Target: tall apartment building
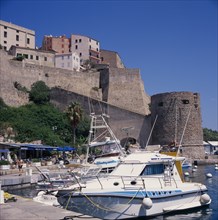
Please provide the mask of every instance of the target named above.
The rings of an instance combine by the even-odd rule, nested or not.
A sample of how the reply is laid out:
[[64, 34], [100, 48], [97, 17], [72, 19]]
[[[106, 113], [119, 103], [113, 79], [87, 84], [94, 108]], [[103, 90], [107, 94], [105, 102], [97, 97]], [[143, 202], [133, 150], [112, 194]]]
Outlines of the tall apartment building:
[[100, 51], [101, 55], [101, 64], [106, 64], [110, 66], [110, 67], [119, 68], [125, 68], [125, 67], [118, 53], [114, 51], [104, 50], [101, 49]]
[[80, 35], [71, 35], [71, 51], [72, 53], [76, 52], [80, 57], [81, 64], [86, 60], [90, 60], [91, 62], [99, 64], [100, 62], [101, 64], [100, 53], [100, 45], [99, 41], [93, 39], [89, 37]]
[[11, 46], [25, 47], [28, 48], [35, 49], [35, 31], [16, 25], [2, 20], [0, 20], [0, 43], [4, 50], [8, 51], [9, 50]]
[[70, 44], [70, 39], [65, 36], [66, 35], [56, 37], [51, 35], [47, 36], [44, 36], [42, 44], [42, 49], [45, 50], [52, 50], [56, 52], [56, 53], [60, 53], [65, 54], [70, 52], [71, 42]]

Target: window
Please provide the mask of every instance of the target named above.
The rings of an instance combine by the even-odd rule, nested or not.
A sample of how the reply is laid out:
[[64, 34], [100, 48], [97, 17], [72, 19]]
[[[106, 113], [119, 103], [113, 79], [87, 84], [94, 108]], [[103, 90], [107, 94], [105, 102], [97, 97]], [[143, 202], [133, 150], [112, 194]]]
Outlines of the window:
[[163, 105], [163, 102], [159, 102], [158, 105], [160, 107], [164, 106]]
[[77, 46], [76, 44], [75, 49], [78, 49], [78, 45]]
[[5, 27], [4, 25], [4, 29], [7, 29], [6, 25]]
[[16, 44], [16, 46], [19, 46], [19, 44]]
[[21, 53], [17, 53], [17, 57], [22, 57], [22, 54]]
[[82, 54], [82, 53], [79, 54], [81, 58]]
[[47, 57], [44, 57], [44, 61], [47, 61]]
[[30, 44], [30, 38], [27, 38], [27, 44]]
[[19, 35], [16, 35], [16, 41], [19, 41]]
[[79, 41], [76, 39], [75, 42], [76, 43]]
[[80, 44], [82, 41], [82, 39], [79, 39]]
[[24, 58], [28, 59], [28, 54], [24, 54], [24, 56], [23, 54]]
[[19, 30], [16, 30], [17, 33], [19, 33]]
[[7, 49], [7, 47], [5, 45], [4, 48], [5, 52]]
[[104, 59], [105, 58], [101, 57], [101, 61], [104, 61]]
[[30, 55], [30, 59], [33, 59], [33, 55]]
[[4, 37], [7, 37], [7, 32], [5, 31], [4, 33]]
[[62, 56], [62, 60], [64, 60], [64, 56]]
[[185, 104], [189, 104], [189, 100], [182, 100], [182, 103]]
[[64, 48], [64, 45], [62, 43], [62, 48]]
[[98, 45], [98, 42], [96, 42], [96, 45]]
[[4, 41], [4, 44], [7, 44], [7, 41]]
[[36, 56], [36, 60], [39, 60], [39, 56]]
[[140, 175], [147, 175], [162, 174], [164, 171], [164, 165], [162, 164], [155, 164], [153, 165], [146, 165], [146, 166]]
[[91, 50], [91, 45], [89, 47]]

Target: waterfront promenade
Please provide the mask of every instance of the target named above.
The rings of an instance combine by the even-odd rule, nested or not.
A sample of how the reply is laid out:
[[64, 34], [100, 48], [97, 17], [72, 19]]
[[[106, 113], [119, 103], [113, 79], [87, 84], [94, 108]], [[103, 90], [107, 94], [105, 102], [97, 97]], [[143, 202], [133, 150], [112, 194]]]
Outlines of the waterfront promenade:
[[[20, 196], [16, 196], [18, 201], [14, 202], [7, 202], [9, 203], [0, 204], [0, 219], [3, 220], [64, 220], [68, 220], [73, 219], [71, 220], [82, 219], [80, 220], [86, 219], [90, 219], [97, 220], [97, 218], [94, 218], [90, 216], [84, 216], [79, 213], [77, 213], [70, 211], [57, 207], [47, 205], [33, 201], [32, 199], [19, 197]], [[66, 217], [71, 216], [71, 219]]]
[[[32, 200], [34, 199], [21, 197], [16, 195], [17, 201], [15, 202], [9, 202], [0, 204], [0, 220], [16, 220], [20, 219], [25, 220], [67, 220], [74, 219], [72, 220], [81, 219], [91, 219], [96, 220], [98, 219], [90, 216], [84, 216], [79, 213], [72, 212], [61, 208], [43, 204]], [[42, 180], [40, 173], [35, 167], [31, 167], [33, 173], [29, 173], [28, 168], [24, 169], [21, 175], [19, 175], [19, 169], [8, 170], [1, 174], [0, 179], [2, 185], [1, 186], [4, 191], [7, 191], [8, 188], [19, 188], [28, 186], [37, 182], [38, 181]], [[45, 171], [46, 169], [49, 170], [51, 176], [58, 176], [56, 175], [67, 173], [68, 168], [61, 168], [57, 165], [53, 165], [48, 167], [40, 167], [40, 170]], [[67, 218], [70, 216], [72, 218]]]

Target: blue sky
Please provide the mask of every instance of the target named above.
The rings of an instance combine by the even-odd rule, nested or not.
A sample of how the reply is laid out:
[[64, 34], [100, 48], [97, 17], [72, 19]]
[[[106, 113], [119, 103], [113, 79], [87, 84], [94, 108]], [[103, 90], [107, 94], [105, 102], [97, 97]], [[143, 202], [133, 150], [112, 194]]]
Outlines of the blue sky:
[[201, 97], [202, 119], [202, 126], [214, 130], [218, 130], [218, 84], [217, 57], [218, 53], [217, 38], [218, 17], [217, 12], [218, 5], [216, 0], [146, 0], [112, 0], [108, 1], [100, 0], [92, 1], [74, 0], [0, 0], [0, 19], [6, 21], [31, 29], [36, 31], [36, 45], [41, 46], [42, 39], [44, 35], [52, 35], [57, 36], [62, 35], [79, 34], [91, 37], [99, 41], [101, 48], [118, 52], [127, 68], [139, 68], [144, 82], [146, 92], [151, 96], [157, 94], [167, 92], [182, 91], [199, 92]]

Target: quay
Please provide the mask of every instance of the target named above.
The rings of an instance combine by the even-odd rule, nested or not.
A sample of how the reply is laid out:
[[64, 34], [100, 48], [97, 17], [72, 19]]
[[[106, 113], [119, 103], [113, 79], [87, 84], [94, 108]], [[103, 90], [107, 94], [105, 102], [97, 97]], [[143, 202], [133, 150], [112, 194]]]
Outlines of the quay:
[[[26, 198], [19, 196], [15, 195], [18, 201], [14, 202], [12, 201], [4, 203], [0, 203], [0, 219], [3, 220], [63, 220], [67, 220], [88, 219], [99, 220], [91, 216], [83, 215], [80, 213], [69, 211], [59, 207], [52, 206], [37, 202], [30, 198]], [[19, 169], [12, 169], [2, 172], [0, 178], [0, 186], [1, 184], [0, 190], [2, 189], [5, 191], [10, 188], [21, 188], [29, 186], [35, 184], [43, 179], [39, 171], [35, 168], [31, 166], [32, 172], [30, 173], [28, 168], [24, 169], [21, 175], [19, 175]], [[44, 170], [49, 169], [49, 173], [50, 177], [57, 176], [57, 175], [67, 173], [68, 168], [60, 168], [60, 166], [52, 165], [52, 166], [40, 168], [43, 172]]]
[[70, 211], [57, 207], [51, 206], [36, 202], [31, 199], [16, 196], [18, 201], [14, 202], [9, 202], [2, 204], [0, 204], [0, 219], [3, 220], [78, 220], [89, 219], [98, 220], [98, 218], [95, 218], [91, 216], [83, 215], [79, 213], [74, 212]]

